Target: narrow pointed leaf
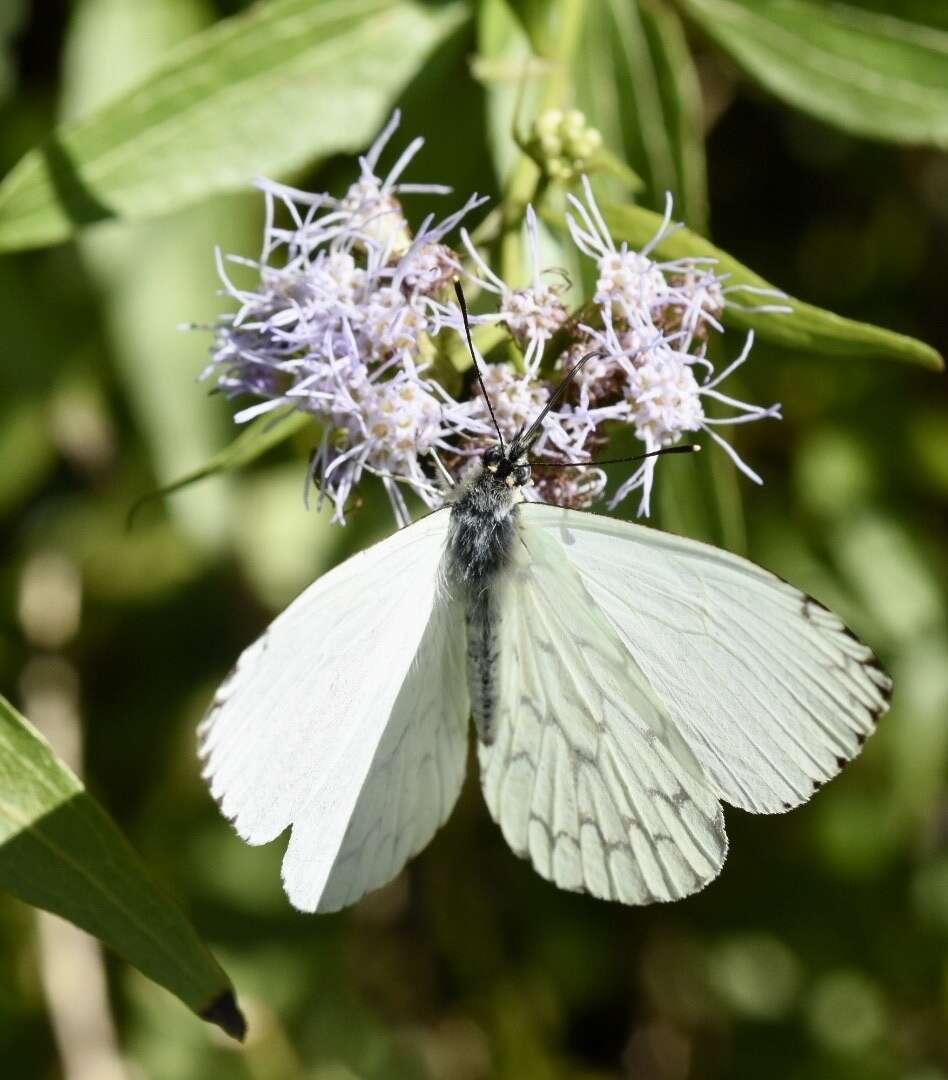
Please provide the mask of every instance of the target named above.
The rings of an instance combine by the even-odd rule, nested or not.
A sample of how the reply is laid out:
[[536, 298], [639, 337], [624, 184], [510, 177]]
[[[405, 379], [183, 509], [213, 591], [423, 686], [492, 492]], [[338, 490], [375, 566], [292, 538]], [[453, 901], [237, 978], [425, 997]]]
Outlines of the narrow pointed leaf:
[[694, 231], [707, 232], [708, 199], [704, 133], [704, 119], [702, 94], [697, 72], [680, 18], [665, 0], [641, 0], [642, 20], [654, 62], [664, 115], [668, 124], [676, 175], [675, 193], [679, 215]]
[[[682, 8], [754, 79], [785, 102], [852, 133], [902, 143], [948, 146], [948, 32], [852, 4], [814, 2], [810, 0], [678, 0]], [[901, 11], [901, 5], [888, 4], [889, 11]]]
[[293, 410], [280, 414], [275, 412], [261, 416], [253, 421], [230, 443], [202, 465], [169, 484], [149, 492], [132, 505], [128, 518], [130, 525], [141, 507], [152, 500], [164, 497], [216, 474], [233, 471], [246, 466], [267, 452], [315, 422], [313, 417], [297, 410]]
[[112, 218], [143, 220], [200, 200], [212, 193], [243, 188], [258, 174], [284, 171], [331, 153], [361, 149], [383, 123], [395, 97], [416, 73], [428, 54], [466, 17], [466, 6], [460, 3], [437, 5], [401, 0], [274, 0], [222, 21], [180, 44], [141, 84], [91, 115], [59, 127], [43, 145], [27, 154], [0, 185], [0, 251], [61, 241], [82, 225]]
[[603, 135], [605, 144], [620, 155], [647, 183], [649, 205], [662, 207], [666, 192], [672, 192], [680, 212], [693, 228], [704, 230], [707, 216], [703, 144], [700, 127], [700, 96], [695, 71], [678, 16], [665, 5], [651, 0], [589, 0], [586, 6], [582, 42], [574, 61], [577, 104]]
[[[868, 324], [849, 319], [790, 297], [778, 301], [792, 308], [792, 314], [775, 315], [727, 308], [724, 318], [728, 326], [754, 330], [760, 340], [808, 354], [830, 356], [856, 356], [896, 359], [938, 371], [944, 369], [944, 360], [935, 349], [911, 337]], [[728, 285], [740, 284], [771, 290], [774, 286], [704, 238], [685, 228], [669, 235], [656, 250], [659, 258], [710, 257], [718, 260], [717, 272], [729, 274]], [[642, 247], [655, 236], [661, 225], [661, 216], [640, 206], [603, 206], [604, 215], [616, 241], [626, 241], [633, 247]], [[741, 297], [739, 293], [734, 297], [753, 305], [755, 298], [749, 295]]]
[[230, 982], [183, 913], [154, 880], [117, 827], [69, 769], [57, 759], [48, 743], [4, 698], [0, 697], [0, 887], [29, 903], [59, 915], [99, 938], [156, 982], [168, 989], [199, 1015], [241, 1040], [246, 1027]]

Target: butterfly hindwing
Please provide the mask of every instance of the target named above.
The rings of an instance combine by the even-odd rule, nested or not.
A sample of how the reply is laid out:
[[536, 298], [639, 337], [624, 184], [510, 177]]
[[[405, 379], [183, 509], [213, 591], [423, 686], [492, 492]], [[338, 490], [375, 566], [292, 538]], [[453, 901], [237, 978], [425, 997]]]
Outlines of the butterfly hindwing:
[[[463, 618], [439, 584], [439, 563], [450, 519], [447, 510], [435, 513], [349, 560], [317, 580], [246, 650], [216, 696], [201, 729], [201, 750], [211, 790], [243, 839], [260, 845], [293, 826], [283, 866], [285, 888], [293, 904], [303, 910], [340, 907], [390, 879], [441, 824], [459, 794], [466, 752], [467, 697], [461, 665]], [[396, 791], [391, 779], [404, 776], [410, 778]]]
[[800, 804], [855, 756], [887, 705], [891, 684], [866, 645], [852, 635], [837, 616], [784, 581], [747, 560], [697, 542], [606, 517], [539, 504], [521, 506], [523, 534], [541, 533], [554, 539], [594, 601], [634, 657], [711, 780], [715, 792], [728, 803], [754, 812], [780, 812]]
[[529, 859], [540, 874], [561, 887], [634, 904], [679, 898], [698, 890], [719, 873], [727, 850], [721, 807], [707, 784], [700, 765], [668, 720], [621, 640], [594, 606], [579, 577], [550, 537], [524, 532], [518, 540], [512, 564], [499, 584], [498, 697], [493, 742], [479, 745], [483, 789], [489, 809], [515, 852]]

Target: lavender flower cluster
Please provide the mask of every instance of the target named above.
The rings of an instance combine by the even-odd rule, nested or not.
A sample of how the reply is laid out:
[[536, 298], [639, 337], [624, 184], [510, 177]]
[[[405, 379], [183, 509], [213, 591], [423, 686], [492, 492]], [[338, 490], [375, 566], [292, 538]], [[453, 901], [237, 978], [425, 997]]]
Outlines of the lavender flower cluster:
[[[462, 279], [472, 296], [483, 291], [496, 297], [496, 311], [472, 317], [473, 324], [500, 323], [518, 349], [518, 364], [478, 360], [499, 426], [507, 439], [535, 418], [561, 377], [581, 356], [596, 350], [564, 400], [549, 412], [532, 456], [543, 461], [580, 463], [575, 468], [537, 469], [526, 496], [576, 508], [602, 498], [607, 478], [601, 470], [588, 465], [606, 443], [605, 424], [630, 424], [646, 452], [666, 447], [703, 429], [753, 481], [761, 480], [713, 428], [779, 415], [779, 406], [761, 408], [726, 396], [718, 387], [750, 354], [752, 334], [737, 359], [717, 375], [706, 355], [709, 336], [723, 330], [720, 319], [730, 291], [711, 260], [687, 259], [656, 263], [650, 254], [672, 230], [670, 197], [660, 231], [641, 252], [614, 244], [585, 177], [582, 200], [569, 194], [568, 230], [578, 250], [596, 264], [597, 282], [593, 299], [575, 316], [564, 302], [568, 283], [539, 264], [537, 218], [529, 207], [525, 227], [532, 262], [530, 284], [513, 289], [490, 268], [465, 228], [460, 228], [461, 251], [444, 242], [486, 200], [475, 196], [439, 222], [430, 214], [413, 233], [398, 198], [404, 194], [445, 195], [445, 186], [402, 183], [401, 176], [424, 142], [413, 140], [383, 178], [379, 159], [399, 123], [397, 113], [360, 163], [360, 176], [340, 199], [261, 180], [267, 208], [263, 247], [258, 260], [217, 254], [221, 280], [238, 309], [217, 322], [211, 363], [203, 374], [229, 396], [255, 399], [234, 417], [239, 424], [275, 410], [296, 409], [311, 414], [322, 432], [308, 474], [321, 499], [330, 499], [341, 522], [365, 473], [380, 477], [400, 526], [410, 520], [405, 487], [430, 507], [440, 506], [473, 457], [491, 443], [492, 425], [476, 381], [456, 399], [434, 373], [463, 335], [463, 319], [453, 297], [452, 282]], [[611, 495], [610, 508], [639, 490], [639, 514], [648, 514], [657, 458], [649, 458]], [[232, 278], [228, 263], [251, 269], [254, 287], [241, 289]], [[735, 415], [712, 420], [704, 410], [707, 399], [730, 406]]]

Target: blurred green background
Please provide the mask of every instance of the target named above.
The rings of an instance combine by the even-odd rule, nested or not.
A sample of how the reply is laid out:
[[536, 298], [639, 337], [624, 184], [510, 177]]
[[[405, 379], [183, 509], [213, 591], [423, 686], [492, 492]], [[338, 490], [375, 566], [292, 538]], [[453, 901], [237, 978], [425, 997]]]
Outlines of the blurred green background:
[[[31, 1078], [479, 1078], [948, 1078], [948, 409], [944, 376], [884, 360], [814, 357], [758, 347], [742, 375], [742, 397], [783, 403], [785, 422], [741, 429], [740, 450], [767, 479], [762, 490], [684, 460], [661, 467], [661, 523], [743, 550], [835, 608], [875, 648], [895, 680], [893, 708], [859, 760], [805, 808], [770, 820], [728, 811], [732, 850], [721, 878], [703, 893], [673, 906], [631, 910], [556, 891], [511, 854], [485, 811], [473, 773], [449, 825], [394, 884], [340, 916], [307, 917], [290, 910], [279, 885], [282, 844], [245, 848], [218, 813], [198, 774], [194, 730], [211, 693], [243, 646], [317, 573], [391, 528], [384, 498], [374, 498], [344, 531], [302, 504], [304, 442], [149, 507], [129, 532], [124, 515], [139, 495], [199, 465], [232, 437], [227, 405], [196, 384], [209, 340], [176, 327], [219, 314], [212, 247], [254, 254], [261, 224], [260, 200], [238, 192], [142, 224], [103, 224], [65, 245], [0, 257], [0, 685], [71, 762], [183, 906], [235, 981], [252, 1028], [246, 1046], [231, 1045], [123, 962], [106, 957], [107, 1007], [98, 952], [62, 925], [0, 895], [0, 1062], [5, 1076]], [[947, 347], [948, 158], [941, 151], [869, 142], [792, 111], [746, 81], [707, 39], [691, 33], [705, 107], [710, 232], [715, 242], [792, 295]], [[64, 117], [80, 115], [140, 77], [169, 45], [244, 7], [238, 0], [0, 0], [0, 176]], [[470, 74], [477, 30], [464, 21], [403, 95], [406, 134], [429, 139], [411, 177], [499, 195], [488, 134], [486, 88]], [[299, 186], [335, 190], [353, 170], [348, 156], [291, 174]], [[902, 6], [865, 2], [859, 8], [894, 12]]]

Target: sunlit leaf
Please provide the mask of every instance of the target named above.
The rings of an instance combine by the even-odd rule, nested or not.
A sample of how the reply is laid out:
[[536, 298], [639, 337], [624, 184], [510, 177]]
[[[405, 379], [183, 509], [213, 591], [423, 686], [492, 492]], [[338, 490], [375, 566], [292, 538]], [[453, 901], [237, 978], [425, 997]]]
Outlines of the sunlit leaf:
[[832, 552], [838, 568], [851, 584], [853, 590], [887, 635], [896, 641], [908, 644], [934, 632], [943, 625], [943, 599], [936, 572], [925, 557], [924, 548], [904, 525], [869, 510], [842, 517], [832, 532]]
[[246, 1027], [230, 982], [182, 912], [159, 887], [111, 819], [89, 795], [75, 775], [55, 757], [49, 745], [6, 700], [0, 696], [0, 886], [26, 902], [62, 916], [102, 940], [156, 982], [170, 990], [195, 1012], [240, 1039]]
[[243, 571], [258, 597], [273, 611], [281, 611], [311, 582], [333, 566], [338, 559], [340, 546], [348, 539], [349, 525], [354, 521], [358, 529], [359, 511], [354, 508], [345, 530], [332, 522], [332, 505], [327, 501], [318, 509], [314, 506], [307, 507], [303, 498], [303, 472], [298, 461], [280, 461], [271, 466], [265, 466], [242, 478], [239, 490], [239, 511], [236, 516], [234, 546]]
[[[158, 483], [172, 481], [195, 462], [204, 460], [222, 443], [228, 419], [222, 403], [196, 391], [195, 379], [206, 363], [210, 334], [180, 333], [180, 322], [212, 323], [221, 311], [213, 247], [242, 252], [257, 250], [262, 200], [249, 194], [238, 197], [218, 198], [150, 222], [111, 224], [84, 234], [79, 250], [100, 293], [117, 375], [149, 453], [150, 463]], [[62, 99], [64, 120], [86, 115], [136, 84], [166, 57], [168, 49], [201, 30], [210, 16], [204, 0], [167, 0], [131, 5], [124, 0], [86, 0], [70, 21], [65, 46]], [[220, 482], [174, 501], [172, 515], [204, 547], [213, 548], [231, 535], [226, 488]]]
[[[703, 30], [759, 83], [788, 103], [853, 133], [903, 143], [948, 146], [948, 33], [884, 13], [841, 3], [826, 4], [802, 0], [680, 0], [682, 6], [701, 26]], [[889, 5], [889, 10], [900, 10], [900, 5]]]
[[948, 417], [943, 410], [936, 407], [932, 411], [916, 414], [911, 431], [914, 452], [921, 473], [930, 488], [940, 494], [943, 499], [948, 497]]
[[[666, 466], [673, 463], [674, 469], [661, 468], [658, 472], [653, 496], [657, 523], [664, 530], [712, 544], [720, 541], [708, 497], [706, 466], [704, 459], [710, 455], [704, 454], [683, 455], [680, 459], [661, 463]], [[638, 494], [634, 492], [629, 501], [630, 505], [634, 505]]]
[[[895, 359], [941, 371], [945, 362], [935, 349], [911, 337], [868, 324], [852, 320], [789, 297], [779, 302], [793, 309], [791, 314], [766, 314], [729, 307], [723, 317], [729, 326], [754, 330], [759, 339], [809, 355], [868, 357]], [[673, 259], [689, 256], [715, 258], [718, 272], [729, 274], [728, 286], [739, 284], [759, 288], [775, 288], [771, 284], [702, 237], [685, 228], [669, 235], [656, 250], [660, 258]], [[638, 206], [605, 206], [603, 211], [615, 239], [627, 241], [632, 247], [643, 246], [653, 238], [662, 226], [659, 214]], [[753, 305], [755, 297], [738, 293], [733, 297]]]
[[[720, 532], [720, 545], [738, 554], [746, 554], [747, 545], [746, 526], [743, 504], [743, 484], [753, 488], [739, 472], [729, 456], [708, 442], [706, 454], [702, 454], [708, 474], [711, 497]], [[718, 434], [727, 439], [724, 432], [719, 429]]]
[[42, 146], [26, 155], [0, 185], [0, 250], [28, 247], [61, 240], [80, 226], [115, 217], [139, 221], [197, 201], [214, 192], [243, 188], [256, 174], [279, 172], [328, 154], [362, 148], [383, 122], [393, 100], [429, 54], [466, 16], [464, 4], [432, 5], [400, 0], [275, 0], [223, 21], [181, 43], [140, 86], [84, 119], [62, 125]]
[[700, 96], [697, 79], [680, 23], [675, 13], [663, 5], [615, 0], [592, 0], [586, 5], [582, 43], [575, 56], [576, 103], [604, 136], [605, 145], [617, 152], [646, 180], [650, 205], [661, 207], [667, 191], [672, 193], [685, 220], [697, 230], [705, 229], [707, 212], [703, 144], [700, 127]]
[[893, 5], [893, 0], [847, 0], [848, 6], [885, 16], [893, 14], [893, 7], [897, 7], [899, 17], [910, 22], [948, 30], [948, 6], [941, 0], [897, 0], [897, 4]]
[[654, 62], [664, 113], [669, 127], [676, 174], [676, 186], [670, 189], [675, 196], [679, 217], [700, 233], [707, 231], [708, 197], [704, 140], [702, 95], [697, 73], [681, 20], [664, 0], [642, 0], [642, 18]]
[[474, 72], [486, 86], [487, 121], [488, 139], [498, 179], [503, 182], [508, 178], [521, 153], [513, 138], [515, 122], [523, 124], [534, 119], [541, 107], [547, 66], [533, 54], [530, 40], [520, 20], [507, 0], [483, 0], [478, 9], [478, 61]]
[[145, 503], [174, 493], [210, 476], [242, 468], [302, 430], [308, 424], [314, 424], [313, 418], [302, 412], [293, 410], [280, 414], [273, 413], [259, 417], [248, 425], [233, 441], [202, 465], [169, 484], [146, 494], [133, 505], [129, 512], [129, 523], [133, 521], [139, 510]]
[[[943, 661], [948, 652], [948, 627], [941, 627], [913, 637], [904, 652], [896, 658], [892, 674], [899, 691], [899, 720], [887, 731], [892, 765], [893, 804], [906, 820], [924, 829], [930, 819], [931, 807], [937, 805], [944, 782], [944, 767], [948, 757], [948, 726], [944, 721], [948, 708], [948, 665]], [[948, 889], [942, 899], [943, 910], [948, 916]]]

